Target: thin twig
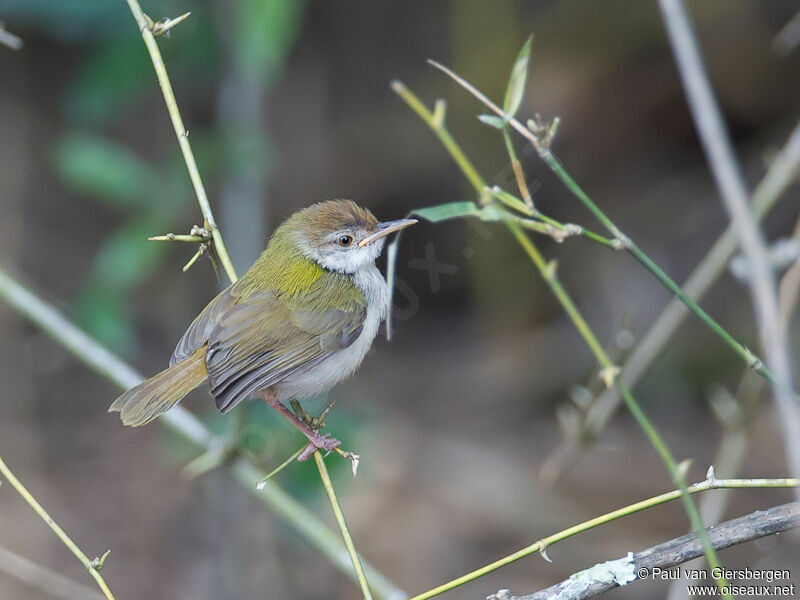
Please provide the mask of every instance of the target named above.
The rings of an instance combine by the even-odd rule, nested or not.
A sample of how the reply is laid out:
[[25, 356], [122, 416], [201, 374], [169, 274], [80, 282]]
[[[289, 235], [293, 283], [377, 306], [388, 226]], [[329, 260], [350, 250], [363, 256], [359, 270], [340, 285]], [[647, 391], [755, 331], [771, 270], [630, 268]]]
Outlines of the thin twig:
[[318, 449], [314, 454], [315, 459], [323, 485], [327, 494], [335, 516], [338, 525], [358, 580], [364, 600], [372, 600], [373, 596], [359, 556], [353, 541], [342, 510], [340, 506], [329, 474], [323, 456]]
[[214, 249], [231, 283], [238, 279], [236, 273], [215, 220], [195, 159], [188, 137], [188, 132], [185, 128], [163, 60], [152, 30], [152, 22], [143, 12], [137, 0], [126, 0], [135, 19], [151, 58], [184, 159], [205, 221], [206, 228], [210, 229], [214, 244]]
[[[142, 375], [105, 348], [67, 319], [56, 308], [40, 299], [0, 269], [0, 297], [93, 370], [122, 389], [128, 389], [143, 381]], [[336, 534], [313, 513], [304, 507], [273, 481], [259, 491], [255, 487], [266, 473], [243, 459], [236, 458], [228, 465], [237, 482], [247, 491], [273, 511], [337, 568], [350, 577], [355, 578], [352, 566], [343, 544]], [[223, 443], [201, 421], [181, 406], [177, 406], [159, 417], [162, 423], [182, 438], [209, 452]], [[365, 564], [373, 590], [383, 599], [400, 600], [408, 596], [373, 567]]]
[[[602, 367], [601, 374], [607, 386], [617, 386], [631, 413], [637, 421], [669, 472], [674, 484], [680, 488], [681, 498], [692, 526], [704, 544], [709, 564], [718, 565], [718, 560], [714, 551], [711, 547], [696, 506], [687, 491], [685, 477], [659, 433], [644, 413], [630, 391], [618, 378], [619, 369], [612, 361], [556, 276], [555, 264], [547, 263], [533, 243], [514, 221], [506, 220], [506, 225], [529, 256], [598, 361]], [[407, 88], [392, 84], [406, 102], [441, 140], [447, 139], [445, 146], [448, 150], [455, 149], [451, 154], [464, 173], [470, 173], [474, 176], [468, 178], [479, 195], [484, 188], [482, 179], [440, 120]]]
[[[712, 407], [720, 404], [724, 407], [715, 411], [724, 429], [724, 433], [715, 454], [714, 463], [718, 470], [731, 477], [736, 477], [748, 453], [749, 442], [748, 430], [760, 404], [760, 398], [766, 383], [763, 379], [753, 378], [752, 373], [748, 369], [741, 375], [736, 399], [725, 388], [720, 388], [712, 398]], [[779, 284], [780, 315], [782, 327], [787, 327], [800, 297], [800, 259], [785, 272]], [[704, 523], [714, 525], [721, 521], [732, 498], [729, 494], [703, 496], [699, 506]], [[687, 586], [698, 581], [685, 576], [678, 580], [673, 580], [667, 596], [667, 600], [676, 600], [680, 598], [688, 598]], [[792, 237], [796, 243], [800, 243], [800, 219], [797, 220]]]
[[[612, 361], [584, 319], [556, 276], [554, 269], [550, 269], [547, 263], [532, 241], [515, 225], [509, 224], [511, 230], [542, 275], [595, 356], [602, 367], [601, 376], [605, 373], [604, 381], [609, 388], [612, 384], [619, 390], [628, 409], [644, 432], [666, 467], [674, 484], [680, 488], [682, 502], [692, 527], [702, 544], [709, 565], [713, 568], [720, 568], [720, 562], [709, 540], [708, 535], [697, 507], [689, 495], [684, 472], [680, 467], [658, 431], [646, 415], [630, 391], [619, 379], [619, 369]], [[722, 591], [727, 583], [723, 577], [716, 581]], [[724, 597], [730, 596], [722, 592]]]
[[85, 554], [45, 510], [8, 467], [0, 456], [0, 472], [39, 516], [52, 530], [62, 542], [84, 566], [96, 582], [105, 597], [109, 600], [114, 600], [114, 596], [99, 571], [102, 566], [102, 562], [108, 553], [104, 554], [103, 559], [89, 559]]
[[776, 281], [765, 240], [748, 201], [748, 194], [734, 154], [731, 141], [704, 66], [696, 38], [681, 0], [658, 0], [681, 77], [692, 116], [717, 186], [748, 265], [748, 284], [755, 309], [761, 342], [767, 361], [773, 372], [773, 391], [783, 430], [784, 445], [792, 474], [800, 475], [800, 410], [793, 390], [791, 366], [787, 341], [780, 324]]
[[[542, 539], [514, 553], [451, 581], [413, 597], [409, 600], [427, 600], [467, 583], [527, 556], [542, 552], [556, 543], [612, 521], [681, 498], [681, 490], [674, 490], [618, 509], [558, 532]], [[800, 483], [798, 479], [709, 479], [688, 487], [689, 494], [695, 494], [713, 489], [796, 488]]]
[[[622, 367], [621, 380], [632, 389], [636, 386], [678, 328], [690, 313], [683, 303], [677, 298], [672, 298], [646, 332]], [[800, 122], [795, 127], [781, 151], [775, 156], [767, 172], [752, 193], [754, 211], [759, 219], [764, 217], [775, 205], [779, 199], [796, 178], [800, 164]], [[730, 223], [688, 277], [682, 286], [687, 295], [697, 301], [701, 300], [722, 274], [738, 246], [738, 240]], [[606, 426], [620, 404], [621, 397], [615, 388], [609, 388], [599, 395], [587, 411], [583, 443], [596, 438]], [[575, 453], [577, 440], [565, 440], [559, 449], [544, 462], [551, 466], [557, 457]]]
[[[756, 512], [720, 524], [710, 532], [712, 543], [717, 550], [794, 529], [800, 526], [800, 503], [791, 503]], [[629, 582], [660, 580], [659, 576], [653, 576], [654, 569], [660, 569], [659, 573], [703, 555], [700, 545], [695, 534], [688, 534], [629, 555], [623, 560], [629, 563], [629, 572], [636, 575], [634, 580]], [[620, 586], [612, 580], [600, 580], [592, 569], [574, 574], [567, 580], [533, 594], [517, 597], [509, 594], [495, 596], [510, 600], [546, 600], [554, 598], [561, 600], [585, 600]], [[787, 582], [777, 578], [770, 585], [784, 586]], [[597, 575], [603, 573], [602, 565], [597, 565]]]
[[[188, 138], [188, 132], [184, 126], [164, 63], [154, 36], [159, 33], [158, 24], [154, 24], [143, 12], [137, 0], [126, 0], [139, 27], [146, 46], [151, 57], [184, 158], [205, 220], [204, 227], [211, 231], [214, 244], [214, 250], [231, 282], [235, 282], [238, 278], [213, 215]], [[340, 527], [344, 524], [343, 534], [348, 551], [353, 553], [356, 576], [363, 590], [365, 583], [363, 569], [352, 545], [352, 540], [342, 516]], [[187, 14], [162, 24], [161, 32], [165, 31], [187, 18]], [[203, 245], [182, 270], [186, 271], [203, 252]], [[329, 495], [334, 512], [342, 512], [333, 496]]]
[[[429, 125], [467, 179], [480, 196], [495, 196], [502, 201], [502, 195], [494, 188], [490, 188], [463, 152], [445, 126], [443, 110], [437, 115], [429, 110], [401, 81], [395, 80], [390, 83], [391, 89], [419, 116]], [[596, 242], [614, 248], [615, 242], [584, 227], [562, 223], [540, 212], [532, 207], [527, 207], [525, 200], [517, 198], [506, 192], [504, 194], [515, 199], [522, 212], [537, 219], [542, 223], [517, 217], [517, 222], [522, 226], [557, 238], [560, 236], [553, 236], [553, 228], [562, 232], [573, 230], [569, 235], [581, 235]], [[436, 106], [444, 106], [440, 102]]]
[[499, 116], [504, 117], [509, 125], [533, 145], [542, 159], [564, 184], [592, 213], [595, 217], [618, 241], [621, 247], [627, 251], [664, 286], [681, 300], [687, 307], [740, 356], [744, 362], [765, 378], [770, 379], [771, 374], [760, 359], [746, 347], [735, 339], [690, 297], [654, 262], [627, 236], [617, 226], [591, 199], [579, 185], [570, 176], [550, 150], [549, 145], [552, 128], [548, 129], [549, 133], [543, 139], [514, 118], [506, 118], [503, 110], [470, 83], [450, 69], [435, 61], [429, 60], [430, 64], [445, 73]]
[[102, 600], [105, 596], [94, 588], [75, 581], [15, 553], [4, 547], [0, 546], [0, 571], [16, 579], [33, 588], [45, 592], [48, 596], [62, 600], [74, 600], [78, 597], [82, 600]]

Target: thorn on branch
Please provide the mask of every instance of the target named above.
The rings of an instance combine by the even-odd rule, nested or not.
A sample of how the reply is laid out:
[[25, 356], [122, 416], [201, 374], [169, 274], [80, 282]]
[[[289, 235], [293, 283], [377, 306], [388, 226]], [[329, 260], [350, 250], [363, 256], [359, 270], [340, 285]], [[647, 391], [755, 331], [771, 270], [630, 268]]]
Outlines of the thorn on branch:
[[107, 559], [111, 552], [110, 548], [100, 557], [95, 557], [90, 563], [90, 568], [96, 571], [100, 571], [103, 567]]
[[148, 29], [149, 29], [155, 38], [164, 35], [170, 38], [170, 31], [175, 27], [187, 19], [192, 13], [188, 12], [176, 18], [165, 18], [157, 22], [146, 14], [144, 14]]
[[334, 450], [341, 456], [346, 459], [351, 461], [351, 467], [352, 473], [354, 478], [356, 478], [360, 462], [360, 455], [349, 451], [345, 451], [338, 448]]
[[203, 242], [199, 247], [195, 254], [191, 258], [182, 269], [183, 272], [187, 272], [195, 263], [200, 257], [208, 251], [208, 244]]
[[709, 466], [706, 475], [706, 482], [708, 486], [712, 489], [716, 487], [717, 481], [715, 475], [715, 468], [713, 464]]
[[543, 541], [545, 540], [540, 540], [539, 545], [540, 543], [540, 546], [539, 553], [542, 558], [548, 562], [553, 563], [552, 559], [548, 556], [547, 551], [547, 544]]

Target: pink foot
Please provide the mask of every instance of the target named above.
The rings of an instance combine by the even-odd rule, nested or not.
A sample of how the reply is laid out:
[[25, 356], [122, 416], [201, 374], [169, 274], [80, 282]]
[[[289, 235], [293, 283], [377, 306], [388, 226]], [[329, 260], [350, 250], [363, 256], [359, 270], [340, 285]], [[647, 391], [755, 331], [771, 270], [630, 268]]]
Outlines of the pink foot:
[[337, 439], [330, 437], [330, 434], [314, 434], [314, 437], [310, 439], [309, 443], [297, 458], [298, 461], [302, 462], [308, 460], [313, 455], [316, 450], [323, 450], [329, 452], [333, 450], [341, 445], [341, 441]]

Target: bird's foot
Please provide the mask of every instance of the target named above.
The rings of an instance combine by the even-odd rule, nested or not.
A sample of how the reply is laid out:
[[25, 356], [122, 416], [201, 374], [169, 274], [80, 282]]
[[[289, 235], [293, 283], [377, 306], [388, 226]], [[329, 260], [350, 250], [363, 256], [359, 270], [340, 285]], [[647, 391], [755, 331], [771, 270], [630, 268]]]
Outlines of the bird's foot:
[[321, 434], [315, 433], [313, 437], [309, 436], [309, 443], [300, 454], [297, 459], [300, 462], [306, 461], [318, 450], [323, 450], [327, 452], [330, 452], [342, 445], [341, 441], [330, 436], [330, 434]]
[[336, 400], [331, 401], [327, 407], [322, 412], [319, 416], [313, 417], [307, 413], [298, 400], [294, 399], [289, 402], [296, 416], [313, 431], [318, 431], [324, 427], [327, 416], [335, 404]]

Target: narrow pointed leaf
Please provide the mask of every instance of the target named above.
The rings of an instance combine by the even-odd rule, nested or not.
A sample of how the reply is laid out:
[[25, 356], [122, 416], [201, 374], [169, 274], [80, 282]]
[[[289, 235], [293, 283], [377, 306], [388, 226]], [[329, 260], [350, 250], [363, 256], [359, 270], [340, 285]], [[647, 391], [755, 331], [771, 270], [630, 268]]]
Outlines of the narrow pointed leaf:
[[412, 213], [428, 221], [435, 223], [451, 219], [470, 216], [481, 218], [481, 212], [472, 201], [462, 201], [417, 209]]
[[511, 118], [515, 116], [521, 104], [524, 94], [527, 78], [528, 67], [533, 37], [531, 35], [523, 46], [518, 55], [510, 76], [503, 107], [506, 122]]
[[486, 114], [478, 115], [478, 119], [483, 123], [497, 129], [502, 129], [505, 123], [505, 122], [501, 117], [494, 115]]

